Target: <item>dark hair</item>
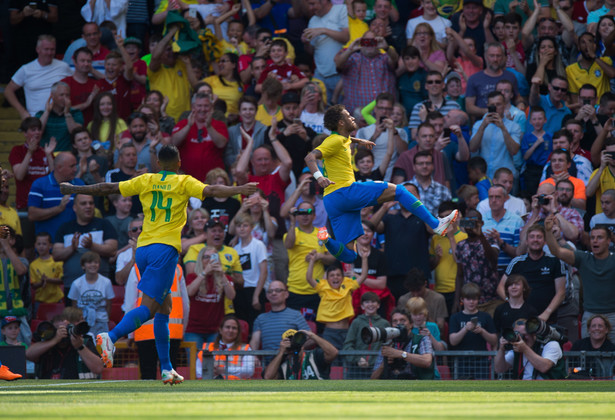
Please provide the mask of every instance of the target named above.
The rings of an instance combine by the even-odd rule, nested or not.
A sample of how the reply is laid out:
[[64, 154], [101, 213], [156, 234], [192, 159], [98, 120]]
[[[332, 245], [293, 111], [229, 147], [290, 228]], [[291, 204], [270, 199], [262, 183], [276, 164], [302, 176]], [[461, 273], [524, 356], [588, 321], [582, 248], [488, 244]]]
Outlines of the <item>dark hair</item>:
[[136, 111], [132, 113], [131, 113], [126, 122], [129, 127], [133, 121], [137, 119], [139, 119], [143, 120], [146, 124], [149, 120], [149, 116], [147, 114], [140, 112]]
[[413, 158], [413, 163], [415, 163], [416, 165], [417, 158], [422, 157], [427, 157], [431, 158], [432, 163], [433, 161], [433, 156], [431, 151], [424, 150], [422, 151], [417, 152]]
[[252, 104], [255, 108], [258, 108], [258, 104], [257, 99], [251, 96], [245, 96], [245, 95], [241, 97], [238, 102], [238, 108], [241, 108], [241, 105], [244, 103], [248, 103]]
[[367, 226], [371, 231], [376, 232], [376, 226], [369, 220], [364, 219], [360, 222], [363, 224]]
[[596, 87], [590, 84], [586, 83], [580, 87], [579, 92], [582, 90], [591, 90], [596, 97], [597, 95], [597, 91]]
[[173, 163], [177, 162], [180, 158], [179, 151], [176, 146], [172, 145], [165, 145], [160, 148], [158, 155], [158, 160], [162, 163]]
[[572, 161], [571, 158], [569, 151], [559, 148], [561, 149], [557, 149], [553, 150], [552, 154], [551, 154], [552, 156], [556, 154], [562, 154], [566, 156], [566, 159], [569, 164]]
[[401, 53], [402, 58], [407, 57], [416, 58], [420, 58], [420, 52], [415, 46], [409, 45], [410, 46], [406, 46], [402, 51], [402, 55]]
[[372, 161], [374, 158], [374, 156], [372, 151], [368, 149], [360, 148], [359, 148], [356, 153], [354, 157], [355, 164], [356, 164], [361, 160], [366, 157], [372, 157]]
[[518, 282], [522, 283], [523, 291], [523, 299], [526, 300], [528, 299], [531, 289], [527, 280], [523, 275], [517, 274], [512, 274], [505, 280], [504, 291], [507, 298], [509, 297], [508, 288], [511, 285]]
[[[566, 137], [569, 143], [571, 144], [573, 139], [573, 137], [572, 133], [569, 130], [565, 129], [566, 128], [558, 130], [553, 134], [552, 139], [556, 139], [562, 137]], [[566, 124], [570, 123], [571, 120], [566, 123]]]
[[35, 235], [35, 238], [44, 237], [46, 237], [52, 245], [53, 243], [53, 239], [50, 233], [43, 231], [44, 232], [40, 232]]
[[425, 286], [427, 282], [427, 278], [422, 270], [415, 267], [412, 267], [408, 272], [406, 276], [405, 283], [406, 286], [409, 291], [414, 292], [421, 290]]
[[101, 259], [99, 254], [95, 252], [91, 251], [88, 251], [83, 254], [80, 259], [80, 264], [82, 267], [85, 263], [92, 262], [100, 262]]
[[388, 92], [383, 92], [379, 94], [378, 94], [375, 100], [377, 104], [380, 101], [385, 100], [390, 102], [393, 104], [396, 102], [395, 99], [394, 95]]
[[238, 328], [238, 332], [237, 337], [233, 343], [231, 349], [238, 349], [241, 343], [242, 329], [240, 320], [233, 314], [228, 314], [223, 317], [220, 323], [218, 330], [216, 339], [214, 341], [214, 349], [219, 349], [221, 339], [222, 339], [221, 335], [219, 331], [227, 321], [231, 320], [236, 322]]
[[[575, 119], [570, 119], [566, 121], [564, 125], [566, 126], [569, 125], [576, 125], [582, 128], [583, 129], [584, 128], [584, 124], [582, 121]], [[560, 130], [559, 130], [555, 133], [559, 133], [560, 136], [565, 134], [560, 133]], [[570, 133], [571, 135], [571, 139], [572, 137], [572, 133]], [[552, 137], [555, 138], [555, 135]], [[568, 131], [570, 130], [565, 129]]]
[[26, 118], [22, 121], [18, 130], [25, 133], [27, 131], [32, 128], [37, 128], [42, 129], [42, 123], [38, 117], [33, 117], [31, 116]]
[[338, 104], [327, 109], [324, 116], [324, 125], [328, 130], [333, 131], [337, 131], [339, 122], [343, 119], [343, 112], [346, 109], [344, 105]]
[[445, 211], [452, 211], [458, 209], [458, 204], [450, 200], [448, 200], [443, 202], [438, 206], [438, 213], [441, 213]]
[[487, 163], [484, 158], [483, 158], [479, 156], [475, 156], [475, 157], [470, 158], [467, 165], [468, 169], [476, 169], [480, 171], [481, 173], [485, 174], [487, 171]]
[[496, 98], [494, 97], [502, 96], [503, 98], [503, 94], [500, 91], [494, 90], [487, 95], [487, 99]]
[[393, 315], [398, 314], [400, 314], [406, 317], [412, 325], [412, 319], [411, 317], [406, 310], [397, 308], [391, 312], [390, 318], [392, 321]]
[[526, 235], [530, 233], [530, 232], [537, 231], [541, 232], [544, 235], [542, 236], [546, 236], [546, 231], [543, 225], [536, 223], [532, 225], [527, 229]]
[[433, 125], [431, 123], [427, 122], [420, 123], [417, 129], [417, 136], [423, 127], [424, 128], [429, 128], [435, 131], [435, 129]]
[[573, 194], [575, 188], [573, 182], [568, 179], [560, 179], [556, 184], [556, 188], [561, 184], [565, 183], [571, 186]]
[[517, 24], [522, 25], [522, 17], [518, 14], [514, 12], [511, 12], [504, 15], [504, 23], [513, 24]]
[[76, 62], [78, 55], [82, 53], [89, 55], [91, 57], [93, 57], [93, 53], [92, 52], [89, 48], [85, 47], [81, 47], [76, 50], [75, 50], [73, 54], [72, 59]]
[[279, 38], [276, 39], [271, 42], [271, 47], [276, 46], [282, 47], [285, 51], [288, 51], [288, 47], [286, 43], [283, 39]]
[[472, 299], [479, 299], [481, 295], [481, 291], [478, 285], [474, 283], [470, 282], [464, 285], [461, 289], [461, 298]]
[[[110, 152], [112, 152], [115, 144], [115, 138], [116, 132], [115, 132], [119, 118], [117, 111], [115, 96], [111, 92], [107, 91], [103, 92], [100, 92], [94, 99], [92, 107], [93, 107], [93, 116], [91, 130], [91, 134], [93, 138], [102, 142], [106, 141], [110, 141]], [[111, 99], [112, 109], [109, 119], [109, 131], [107, 140], [100, 138], [103, 121], [103, 117], [100, 112], [100, 103], [104, 97], [108, 97]]]
[[339, 270], [343, 273], [343, 269], [341, 265], [336, 262], [328, 266], [327, 267], [325, 271], [326, 276], [328, 276], [331, 272]]
[[[90, 133], [85, 127], [81, 126], [79, 126], [71, 131], [70, 135], [71, 137], [71, 142], [73, 149], [73, 155], [74, 153], [76, 157], [78, 155], [77, 150], [75, 146], [76, 136], [79, 134], [84, 133], [84, 132], [88, 134], [88, 136], [92, 141], [92, 137]], [[90, 145], [90, 149], [94, 154], [94, 149]]]
[[426, 121], [432, 121], [436, 119], [444, 118], [444, 117], [441, 112], [436, 110], [436, 111], [427, 112], [429, 113], [426, 116]]
[[[232, 64], [234, 64], [233, 77], [235, 82], [240, 83], [241, 83], [241, 81], [238, 70], [238, 66], [239, 58], [236, 54], [231, 52], [228, 52], [224, 54], [223, 53], [222, 57], [227, 57]], [[218, 75], [218, 78], [221, 84], [226, 87], [230, 86], [224, 79], [221, 75]]]
[[502, 174], [513, 175], [513, 173], [509, 168], [505, 167], [501, 167], [496, 170], [494, 174], [493, 179], [499, 178]]
[[546, 112], [545, 111], [540, 105], [535, 105], [530, 108], [530, 117], [531, 115], [531, 114], [539, 112], [546, 116]]
[[552, 81], [559, 80], [563, 81], [568, 85], [569, 85], [568, 81], [565, 77], [557, 75], [550, 80], [551, 85], [554, 82]]
[[256, 38], [258, 38], [261, 34], [265, 33], [271, 35], [273, 35], [272, 31], [270, 29], [266, 28], [261, 28], [256, 31]]
[[272, 98], [281, 98], [283, 91], [283, 86], [280, 81], [273, 77], [267, 77], [263, 82], [262, 86], [262, 90], [263, 94], [268, 93], [266, 94]]
[[[380, 298], [379, 297], [376, 293], [372, 292], [366, 292], [361, 295], [360, 302], [361, 304], [367, 301], [376, 302], [380, 304], [381, 302]], [[353, 4], [357, 2], [356, 0]], [[363, 0], [359, 0], [362, 1], [363, 3]]]
[[442, 82], [443, 78], [444, 79], [441, 72], [439, 71], [429, 70], [431, 71], [428, 71], [425, 77], [428, 78], [426, 77], [434, 76], [438, 76]]

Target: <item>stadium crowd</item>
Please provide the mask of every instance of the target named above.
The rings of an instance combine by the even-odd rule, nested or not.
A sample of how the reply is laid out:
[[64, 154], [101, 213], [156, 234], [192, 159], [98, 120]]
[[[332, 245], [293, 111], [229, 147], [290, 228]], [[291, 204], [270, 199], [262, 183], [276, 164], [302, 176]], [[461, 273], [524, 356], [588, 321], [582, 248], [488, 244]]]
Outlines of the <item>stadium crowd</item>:
[[[38, 378], [88, 378], [101, 372], [91, 340], [67, 339], [66, 324], [86, 321], [94, 335], [108, 330], [141, 301], [134, 253], [143, 222], [139, 197], [62, 195], [58, 184], [66, 181], [78, 185], [123, 181], [160, 169], [156, 154], [164, 144], [179, 148], [182, 171], [207, 184], [231, 185], [257, 181], [260, 190], [250, 197], [191, 199], [182, 239], [182, 253], [172, 289], [171, 357], [177, 360], [181, 340], [195, 342], [198, 350], [280, 350], [263, 368], [264, 378], [325, 378], [339, 350], [379, 350], [359, 339], [364, 326], [404, 325], [416, 335], [406, 348], [383, 347], [380, 358], [347, 356], [356, 377], [437, 378], [434, 350], [498, 350], [494, 365], [499, 372], [529, 362], [534, 369], [515, 373], [525, 379], [558, 377], [564, 344], [554, 340], [546, 345], [525, 330], [525, 320], [535, 318], [560, 327], [575, 350], [615, 351], [615, 297], [613, 239], [615, 221], [615, 3], [598, 0], [505, 1], [285, 0], [216, 0], [33, 2], [12, 0], [9, 7], [10, 26], [4, 34], [11, 76], [3, 94], [7, 103], [19, 112], [24, 143], [13, 148], [7, 166], [16, 188], [15, 207], [8, 202], [8, 183], [0, 192], [0, 224], [10, 227], [10, 237], [0, 240], [3, 279], [0, 289], [3, 345], [27, 345], [27, 359], [36, 362]], [[361, 126], [354, 136], [374, 142], [374, 147], [353, 149], [356, 182], [387, 181], [403, 185], [439, 218], [459, 209], [462, 217], [443, 238], [397, 202], [362, 210], [364, 235], [358, 238], [355, 264], [340, 264], [317, 237], [318, 228], [329, 224], [321, 192], [303, 159], [333, 131], [325, 126], [325, 112], [332, 104], [343, 104]], [[142, 378], [156, 378], [152, 325], [146, 324], [128, 339], [138, 347]], [[235, 355], [214, 370], [214, 376], [237, 380], [254, 375], [253, 357]], [[301, 330], [312, 345], [307, 368], [287, 359]], [[51, 320], [58, 332], [51, 338], [37, 331], [48, 308], [67, 309]], [[513, 328], [520, 339], [507, 354], [502, 331]], [[465, 377], [486, 378], [486, 359], [475, 364]], [[154, 197], [152, 208], [163, 213], [169, 205]]]

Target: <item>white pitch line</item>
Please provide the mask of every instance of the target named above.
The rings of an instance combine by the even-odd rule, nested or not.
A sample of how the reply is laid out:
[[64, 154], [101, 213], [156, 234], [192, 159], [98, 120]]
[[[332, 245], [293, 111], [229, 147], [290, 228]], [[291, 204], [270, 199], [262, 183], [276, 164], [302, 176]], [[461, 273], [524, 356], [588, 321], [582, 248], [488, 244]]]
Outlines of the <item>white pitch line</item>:
[[109, 381], [103, 381], [81, 382], [58, 383], [54, 384], [40, 384], [26, 385], [4, 386], [0, 386], [0, 389], [7, 389], [26, 388], [30, 388], [41, 387], [46, 388], [63, 386], [78, 385], [104, 384], [112, 383], [129, 382], [129, 380], [111, 380]]

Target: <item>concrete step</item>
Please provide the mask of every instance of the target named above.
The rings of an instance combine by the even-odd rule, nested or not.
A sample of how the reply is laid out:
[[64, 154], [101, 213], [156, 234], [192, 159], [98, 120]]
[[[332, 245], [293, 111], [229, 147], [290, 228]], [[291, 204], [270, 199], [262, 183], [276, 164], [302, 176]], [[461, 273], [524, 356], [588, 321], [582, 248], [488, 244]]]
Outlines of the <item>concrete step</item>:
[[[12, 118], [10, 119], [2, 119], [0, 114], [0, 132], [18, 132], [21, 124], [21, 120]], [[1, 110], [0, 113], [1, 115]]]

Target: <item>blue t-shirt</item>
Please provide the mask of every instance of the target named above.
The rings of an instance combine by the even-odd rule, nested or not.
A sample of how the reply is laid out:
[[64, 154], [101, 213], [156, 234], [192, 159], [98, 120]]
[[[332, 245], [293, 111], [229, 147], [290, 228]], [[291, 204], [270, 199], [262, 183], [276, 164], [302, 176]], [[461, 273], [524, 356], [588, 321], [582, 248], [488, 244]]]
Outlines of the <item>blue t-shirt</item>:
[[[553, 148], [552, 143], [552, 137], [550, 133], [545, 132], [543, 136], [544, 142], [536, 148], [529, 158], [525, 161], [529, 164], [540, 166], [544, 166], [548, 161]], [[538, 138], [531, 132], [526, 132], [523, 137], [520, 145], [522, 156], [534, 145]]]

